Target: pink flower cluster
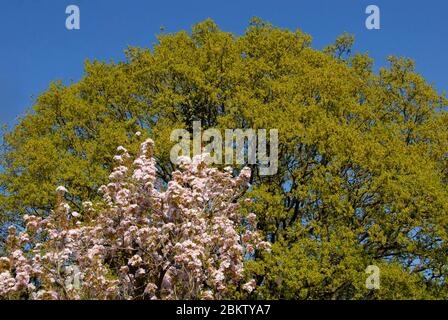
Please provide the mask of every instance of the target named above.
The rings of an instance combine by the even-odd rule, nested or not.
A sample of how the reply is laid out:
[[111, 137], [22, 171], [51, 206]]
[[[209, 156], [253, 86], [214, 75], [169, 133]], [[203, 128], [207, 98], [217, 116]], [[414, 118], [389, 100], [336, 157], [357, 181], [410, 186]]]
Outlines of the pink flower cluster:
[[65, 200], [66, 188], [58, 187], [57, 192], [59, 199], [57, 208], [47, 217], [25, 216], [26, 229], [19, 234], [14, 226], [10, 228], [7, 244], [8, 256], [0, 258], [0, 299], [224, 299], [229, 288], [239, 286], [250, 293], [255, 287], [255, 281], [250, 279], [243, 285], [243, 260], [256, 249], [269, 251], [269, 243], [262, 241], [256, 230], [255, 214], [241, 217], [238, 201], [245, 190], [251, 171], [245, 167], [235, 179], [228, 170], [224, 172], [207, 166], [204, 160], [205, 155], [183, 159], [181, 169], [172, 173], [172, 179], [162, 192], [155, 187], [156, 177], [156, 164], [152, 157], [153, 143], [151, 139], [142, 143], [139, 157], [134, 162], [126, 149], [118, 147], [117, 166], [109, 177], [110, 183], [99, 188], [105, 200], [99, 203], [84, 202], [81, 212], [73, 211]]

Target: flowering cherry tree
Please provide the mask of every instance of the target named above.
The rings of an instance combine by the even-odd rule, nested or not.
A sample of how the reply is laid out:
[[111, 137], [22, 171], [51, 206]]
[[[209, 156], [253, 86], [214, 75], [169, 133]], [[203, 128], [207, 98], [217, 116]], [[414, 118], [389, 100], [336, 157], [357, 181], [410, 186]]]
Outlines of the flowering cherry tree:
[[110, 183], [99, 188], [105, 199], [100, 203], [83, 202], [83, 210], [74, 211], [65, 199], [68, 192], [63, 186], [57, 188], [59, 204], [48, 217], [25, 216], [26, 228], [19, 233], [15, 227], [10, 227], [7, 243], [8, 255], [0, 258], [0, 298], [8, 299], [224, 299], [230, 287], [240, 287], [250, 293], [256, 286], [254, 279], [244, 279], [243, 270], [244, 259], [251, 256], [255, 250], [269, 250], [269, 243], [262, 241], [256, 230], [256, 217], [253, 213], [243, 217], [239, 209], [239, 202], [245, 190], [251, 171], [246, 167], [234, 178], [229, 167], [224, 171], [206, 166], [205, 155], [181, 159], [180, 170], [172, 173], [172, 179], [163, 192], [155, 186], [156, 178], [156, 164], [152, 157], [153, 141], [149, 139], [142, 144], [139, 156], [133, 161], [126, 148], [118, 147], [118, 155], [113, 158], [118, 164], [109, 177]]

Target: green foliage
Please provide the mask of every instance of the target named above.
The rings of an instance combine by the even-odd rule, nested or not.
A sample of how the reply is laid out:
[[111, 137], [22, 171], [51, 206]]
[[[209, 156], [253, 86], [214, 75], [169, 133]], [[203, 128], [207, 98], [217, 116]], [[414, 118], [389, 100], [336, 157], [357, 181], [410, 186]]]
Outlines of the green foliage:
[[[3, 140], [1, 186], [4, 194], [0, 198], [4, 222], [30, 211], [45, 215], [54, 205], [56, 185], [65, 185], [73, 196], [73, 205], [79, 205], [80, 199], [95, 198], [97, 187], [105, 182], [112, 165], [111, 160], [117, 145], [125, 145], [134, 151], [140, 140], [132, 135], [143, 128], [155, 141], [160, 177], [167, 182], [172, 168], [169, 158], [171, 129], [191, 128], [193, 120], [201, 120], [203, 127], [279, 129], [279, 173], [271, 177], [260, 177], [255, 165], [253, 176], [254, 187], [250, 195], [256, 200], [247, 210], [255, 210], [266, 236], [274, 245], [272, 254], [260, 256], [247, 264], [248, 270], [257, 276], [259, 287], [250, 297], [257, 298], [318, 299], [388, 299], [447, 298], [448, 214], [448, 132], [447, 99], [441, 95], [416, 72], [412, 60], [390, 56], [389, 65], [376, 74], [372, 72], [373, 60], [365, 54], [350, 55], [354, 37], [344, 34], [322, 52], [311, 48], [311, 37], [301, 32], [277, 28], [259, 19], [253, 19], [242, 37], [221, 31], [210, 19], [195, 25], [190, 33], [161, 34], [153, 49], [128, 48], [126, 63], [86, 62], [84, 78], [69, 87], [55, 82], [37, 100], [33, 108]], [[373, 292], [365, 288], [365, 268], [372, 263], [381, 268], [381, 289]]]

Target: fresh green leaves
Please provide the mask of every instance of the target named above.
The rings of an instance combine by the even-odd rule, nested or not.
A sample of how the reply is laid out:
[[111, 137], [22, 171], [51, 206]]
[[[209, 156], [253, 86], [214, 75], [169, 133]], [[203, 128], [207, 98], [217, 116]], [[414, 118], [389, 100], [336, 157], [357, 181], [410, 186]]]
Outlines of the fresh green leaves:
[[[411, 59], [391, 57], [388, 65], [375, 75], [372, 70], [373, 60], [366, 54], [351, 53], [354, 37], [344, 34], [323, 52], [311, 48], [311, 37], [302, 32], [277, 28], [259, 19], [254, 19], [241, 37], [221, 31], [211, 19], [195, 25], [191, 33], [161, 34], [153, 49], [127, 48], [127, 61], [120, 63], [86, 62], [84, 78], [68, 87], [56, 82], [37, 99], [32, 111], [25, 115], [14, 129], [5, 135], [1, 161], [4, 172], [0, 175], [2, 219], [6, 221], [30, 211], [45, 215], [54, 205], [56, 185], [64, 184], [70, 189], [75, 205], [80, 199], [95, 197], [98, 186], [105, 182], [115, 148], [125, 144], [132, 153], [140, 142], [133, 134], [143, 129], [155, 140], [159, 175], [168, 182], [173, 166], [169, 160], [170, 134], [173, 129], [182, 128], [191, 129], [193, 120], [201, 120], [203, 127], [270, 129], [279, 129], [279, 171], [275, 177], [260, 177], [255, 166], [253, 172], [252, 207], [267, 238], [274, 243], [272, 255], [258, 256], [247, 264], [257, 277], [259, 288], [254, 294], [261, 298], [446, 298], [448, 219], [448, 158], [448, 132], [447, 99], [418, 74]], [[371, 264], [379, 266], [383, 276], [380, 290], [370, 291], [365, 288], [365, 267]]]

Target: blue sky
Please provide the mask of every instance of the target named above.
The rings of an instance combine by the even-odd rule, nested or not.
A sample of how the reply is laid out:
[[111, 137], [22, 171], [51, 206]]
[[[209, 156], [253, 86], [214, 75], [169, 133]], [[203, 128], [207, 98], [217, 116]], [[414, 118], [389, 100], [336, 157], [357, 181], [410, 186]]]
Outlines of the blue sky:
[[[242, 34], [252, 16], [258, 16], [280, 27], [295, 29], [299, 28], [313, 36], [313, 47], [320, 48], [333, 42], [336, 37], [346, 31], [356, 35], [355, 51], [368, 51], [375, 60], [377, 68], [384, 65], [386, 57], [390, 54], [411, 57], [416, 60], [417, 70], [440, 90], [448, 89], [447, 73], [448, 69], [448, 2], [444, 0], [370, 0], [292, 0], [208, 1], [96, 0], [16, 0], [1, 2], [0, 11], [0, 123], [13, 124], [16, 117], [32, 106], [33, 100], [38, 94], [46, 89], [52, 80], [62, 80], [66, 83], [77, 80], [82, 76], [84, 59], [115, 60], [124, 60], [123, 50], [129, 45], [148, 47], [156, 42], [155, 36], [163, 25], [167, 32], [190, 29], [191, 25], [210, 17], [224, 30]], [[78, 5], [81, 12], [81, 30], [68, 31], [65, 27], [65, 8], [72, 3]], [[381, 30], [366, 30], [364, 23], [366, 18], [365, 9], [369, 4], [375, 4], [381, 8]]]

